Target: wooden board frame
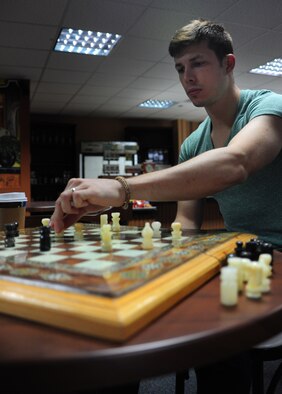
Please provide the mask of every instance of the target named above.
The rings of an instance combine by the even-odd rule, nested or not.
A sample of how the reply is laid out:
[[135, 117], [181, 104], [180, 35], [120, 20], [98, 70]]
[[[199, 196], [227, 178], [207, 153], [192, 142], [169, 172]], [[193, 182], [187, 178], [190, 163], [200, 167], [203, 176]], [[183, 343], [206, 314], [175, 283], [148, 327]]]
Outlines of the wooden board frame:
[[234, 233], [234, 236], [224, 243], [219, 244], [194, 258], [149, 282], [142, 286], [116, 298], [109, 298], [97, 295], [74, 293], [50, 288], [46, 288], [5, 280], [0, 280], [0, 312], [71, 331], [96, 337], [122, 342], [126, 340], [174, 305], [179, 301], [202, 285], [218, 273], [227, 254], [233, 252], [236, 241], [246, 242], [255, 236], [251, 234]]

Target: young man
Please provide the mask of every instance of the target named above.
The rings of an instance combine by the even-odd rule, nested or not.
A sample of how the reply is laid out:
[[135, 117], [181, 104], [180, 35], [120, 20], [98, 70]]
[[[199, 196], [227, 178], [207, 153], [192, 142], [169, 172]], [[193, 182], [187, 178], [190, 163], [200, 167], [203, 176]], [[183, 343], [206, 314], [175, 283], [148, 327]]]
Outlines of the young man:
[[206, 109], [208, 117], [200, 126], [183, 144], [180, 156], [180, 164], [168, 169], [124, 180], [86, 179], [71, 179], [65, 190], [58, 198], [52, 220], [55, 230], [59, 231], [76, 221], [85, 213], [108, 206], [121, 206], [129, 195], [133, 199], [164, 200], [179, 200], [177, 219], [182, 222], [184, 228], [199, 228], [201, 221], [201, 198], [213, 195], [218, 202], [228, 230], [252, 232], [277, 246], [282, 247], [282, 239], [280, 235], [282, 228], [282, 183], [280, 179], [282, 168], [282, 96], [268, 91], [241, 91], [234, 82], [233, 73], [235, 62], [230, 35], [219, 25], [208, 21], [196, 20], [176, 32], [170, 44], [169, 50], [175, 61], [181, 84], [193, 104]]
[[[221, 25], [203, 20], [194, 20], [176, 32], [169, 46], [169, 51], [175, 62], [175, 67], [179, 75], [180, 81], [187, 95], [195, 106], [205, 108], [208, 117], [183, 143], [180, 155], [180, 164], [168, 169], [127, 179], [110, 180], [100, 179], [72, 179], [58, 199], [51, 223], [57, 232], [72, 224], [87, 212], [96, 210], [109, 206], [120, 206], [132, 199], [162, 200], [166, 201], [179, 200], [179, 205], [176, 220], [182, 222], [184, 228], [200, 228], [202, 212], [201, 198], [213, 195], [218, 202], [227, 230], [249, 232], [253, 233], [278, 247], [282, 247], [282, 184], [281, 180], [282, 168], [282, 96], [269, 91], [260, 91], [240, 90], [234, 81], [233, 74], [235, 63], [231, 38]], [[249, 367], [249, 360], [247, 355], [197, 370], [199, 393], [213, 392], [220, 393], [248, 393], [250, 384]]]

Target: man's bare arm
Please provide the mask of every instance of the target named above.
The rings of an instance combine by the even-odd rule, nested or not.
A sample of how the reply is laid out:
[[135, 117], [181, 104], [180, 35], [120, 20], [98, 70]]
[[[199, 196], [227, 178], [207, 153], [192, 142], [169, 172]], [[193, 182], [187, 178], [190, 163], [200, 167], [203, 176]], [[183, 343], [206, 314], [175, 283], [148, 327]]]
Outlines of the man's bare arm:
[[200, 229], [201, 227], [202, 222], [203, 218], [203, 200], [190, 200], [188, 201], [180, 201], [178, 202], [177, 213], [175, 220], [176, 222], [180, 222], [182, 224], [182, 228], [185, 229]]

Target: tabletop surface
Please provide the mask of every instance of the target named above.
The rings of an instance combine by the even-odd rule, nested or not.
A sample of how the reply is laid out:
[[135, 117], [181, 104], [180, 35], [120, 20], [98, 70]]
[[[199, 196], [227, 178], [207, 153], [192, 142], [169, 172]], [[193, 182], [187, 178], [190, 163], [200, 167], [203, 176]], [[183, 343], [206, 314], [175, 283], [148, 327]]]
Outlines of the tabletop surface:
[[263, 295], [262, 299], [256, 301], [246, 298], [244, 294], [240, 295], [237, 306], [229, 308], [219, 304], [219, 277], [217, 276], [197, 290], [123, 344], [88, 337], [41, 325], [5, 315], [0, 315], [0, 352], [1, 380], [5, 383], [18, 384], [10, 376], [17, 376], [26, 379], [30, 385], [30, 393], [42, 388], [42, 382], [50, 394], [53, 389], [59, 390], [61, 388], [83, 389], [101, 386], [106, 382], [117, 384], [184, 370], [190, 367], [206, 364], [247, 349], [260, 342], [282, 331], [282, 253], [274, 252], [274, 260], [273, 277], [271, 281], [271, 293]]

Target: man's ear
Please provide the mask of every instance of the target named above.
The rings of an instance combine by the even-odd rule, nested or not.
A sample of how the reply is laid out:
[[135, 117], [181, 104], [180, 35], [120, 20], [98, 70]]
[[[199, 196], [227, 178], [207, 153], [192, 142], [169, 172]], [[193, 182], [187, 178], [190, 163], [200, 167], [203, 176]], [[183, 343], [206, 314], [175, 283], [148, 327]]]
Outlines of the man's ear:
[[229, 54], [227, 55], [226, 56], [226, 70], [228, 73], [233, 71], [233, 70], [235, 66], [235, 58], [234, 54]]

